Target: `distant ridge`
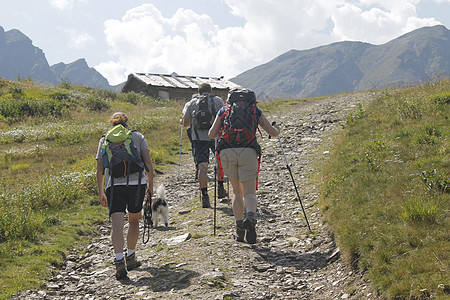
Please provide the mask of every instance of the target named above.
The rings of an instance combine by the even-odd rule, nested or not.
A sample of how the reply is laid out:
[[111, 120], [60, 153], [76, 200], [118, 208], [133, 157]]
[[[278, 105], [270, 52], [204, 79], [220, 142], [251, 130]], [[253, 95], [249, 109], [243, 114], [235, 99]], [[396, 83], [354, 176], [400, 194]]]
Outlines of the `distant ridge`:
[[85, 59], [79, 59], [69, 64], [59, 63], [52, 66], [51, 69], [61, 80], [68, 78], [72, 84], [85, 85], [92, 87], [104, 88], [105, 89], [110, 88], [109, 84], [106, 78], [93, 68], [89, 67]]
[[229, 80], [254, 90], [260, 98], [273, 99], [301, 98], [327, 95], [345, 92], [396, 87], [432, 81], [450, 76], [450, 32], [445, 26], [438, 26], [420, 28], [397, 38], [383, 45], [375, 45], [359, 42], [340, 42], [307, 50], [291, 50], [279, 56], [267, 63], [251, 69]]
[[[420, 28], [397, 38], [383, 45], [376, 45], [360, 42], [339, 42], [307, 50], [290, 50], [269, 62], [246, 71], [231, 79], [231, 81], [254, 90], [260, 99], [282, 99], [312, 97], [346, 92], [404, 86], [427, 82], [450, 76], [450, 31], [442, 25]], [[29, 38], [17, 29], [6, 31], [0, 25], [0, 76], [10, 80], [29, 78], [42, 84], [55, 85], [67, 79], [70, 83], [90, 87], [110, 89], [119, 92], [126, 81], [116, 86], [111, 86], [106, 79], [82, 58], [68, 64], [60, 63], [50, 66], [42, 50], [34, 46]]]
[[79, 59], [69, 64], [59, 63], [50, 67], [44, 53], [40, 48], [34, 46], [29, 38], [17, 29], [13, 29], [6, 32], [0, 25], [0, 76], [9, 80], [24, 79], [31, 79], [42, 84], [49, 85], [54, 85], [58, 84], [63, 80], [68, 80], [73, 84], [97, 88], [111, 89], [115, 90], [116, 87], [110, 86], [106, 78], [93, 68], [89, 67], [85, 59]]

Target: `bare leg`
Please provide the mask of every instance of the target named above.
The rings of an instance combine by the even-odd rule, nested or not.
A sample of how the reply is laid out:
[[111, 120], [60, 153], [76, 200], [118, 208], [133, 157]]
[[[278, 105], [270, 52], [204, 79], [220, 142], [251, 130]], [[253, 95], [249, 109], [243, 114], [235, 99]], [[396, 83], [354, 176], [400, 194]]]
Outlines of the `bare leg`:
[[129, 226], [127, 236], [127, 248], [130, 249], [135, 249], [139, 236], [139, 221], [140, 213], [129, 213]]
[[208, 173], [207, 175], [208, 163], [206, 162], [202, 163], [201, 162], [198, 166], [199, 171], [198, 176], [199, 183], [200, 185], [200, 189], [205, 188], [207, 188], [208, 184]]
[[116, 254], [119, 253], [123, 253], [124, 239], [123, 231], [124, 225], [124, 213], [122, 212], [116, 212], [111, 215], [112, 223], [112, 228], [111, 237], [115, 255]]
[[243, 195], [243, 189], [242, 185], [238, 179], [236, 180], [230, 180], [230, 181], [232, 185], [234, 194], [233, 205], [233, 209], [235, 220], [243, 220], [244, 218], [245, 207], [244, 202]]

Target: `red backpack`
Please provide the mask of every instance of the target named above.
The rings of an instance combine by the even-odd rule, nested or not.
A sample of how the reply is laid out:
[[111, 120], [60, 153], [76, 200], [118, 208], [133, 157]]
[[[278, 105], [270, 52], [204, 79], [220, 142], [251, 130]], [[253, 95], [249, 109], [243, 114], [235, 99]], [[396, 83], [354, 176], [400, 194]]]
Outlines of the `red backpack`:
[[217, 156], [219, 163], [221, 175], [223, 172], [219, 154], [220, 150], [228, 148], [254, 148], [258, 155], [258, 173], [259, 171], [261, 152], [261, 148], [256, 139], [256, 130], [260, 132], [261, 137], [263, 137], [258, 127], [257, 108], [257, 103], [255, 93], [249, 89], [241, 88], [231, 90], [228, 94], [227, 109], [221, 116], [223, 123], [223, 128], [219, 136], [217, 146]]

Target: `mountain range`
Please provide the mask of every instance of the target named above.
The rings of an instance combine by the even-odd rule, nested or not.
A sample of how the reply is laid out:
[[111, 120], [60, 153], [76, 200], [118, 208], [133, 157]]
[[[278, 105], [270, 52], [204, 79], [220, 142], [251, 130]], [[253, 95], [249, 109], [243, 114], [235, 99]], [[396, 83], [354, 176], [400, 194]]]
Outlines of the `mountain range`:
[[69, 64], [59, 63], [50, 67], [44, 53], [40, 48], [34, 46], [29, 38], [19, 30], [13, 29], [6, 32], [0, 25], [0, 77], [11, 80], [22, 79], [31, 79], [42, 84], [49, 85], [56, 85], [65, 80], [69, 80], [71, 84], [98, 88], [115, 89], [115, 87], [109, 85], [108, 80], [93, 68], [89, 67], [85, 59], [79, 59]]
[[318, 96], [355, 91], [389, 88], [428, 82], [450, 76], [450, 31], [444, 26], [439, 25], [431, 27], [424, 27], [410, 32], [382, 45], [376, 45], [360, 42], [339, 42], [304, 51], [294, 50], [288, 51], [269, 62], [251, 69], [229, 80], [253, 90], [262, 98], [274, 99], [301, 98]]
[[[373, 45], [368, 43], [344, 41], [307, 50], [291, 50], [266, 63], [246, 71], [231, 79], [235, 83], [253, 90], [258, 94], [258, 98], [269, 100], [276, 99], [303, 98], [355, 91], [396, 87], [427, 82], [450, 76], [450, 31], [444, 26], [438, 25], [431, 27], [424, 27], [410, 32], [382, 45]], [[112, 87], [106, 79], [82, 58], [68, 64], [60, 63], [50, 66], [43, 51], [32, 44], [31, 39], [17, 29], [6, 31], [0, 25], [0, 77], [12, 80], [27, 78], [43, 84], [56, 85], [66, 79], [72, 84], [120, 91], [124, 83]]]

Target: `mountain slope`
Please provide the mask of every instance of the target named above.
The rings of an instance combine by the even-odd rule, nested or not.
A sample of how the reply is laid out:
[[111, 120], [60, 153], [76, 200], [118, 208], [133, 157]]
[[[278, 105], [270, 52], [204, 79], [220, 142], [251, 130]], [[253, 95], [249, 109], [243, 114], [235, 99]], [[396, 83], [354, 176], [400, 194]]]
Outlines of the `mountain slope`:
[[16, 80], [18, 77], [23, 78], [31, 77], [32, 79], [45, 84], [56, 84], [58, 81], [57, 76], [51, 71], [48, 63], [42, 50], [32, 45], [32, 41], [25, 35], [18, 30], [14, 29], [7, 32], [0, 26], [0, 76], [12, 80]]
[[50, 67], [43, 51], [39, 48], [34, 46], [28, 37], [18, 30], [13, 29], [6, 32], [0, 25], [0, 77], [10, 80], [15, 80], [19, 78], [29, 78], [39, 83], [49, 85], [54, 85], [59, 83], [63, 80], [68, 80], [73, 84], [81, 85], [91, 87], [110, 89], [117, 89], [117, 87], [110, 86], [106, 78], [94, 69], [88, 66], [84, 58], [69, 64], [59, 63]]
[[288, 51], [268, 63], [258, 66], [239, 75], [231, 80], [236, 83], [252, 89], [260, 95], [270, 98], [297, 98], [319, 96], [344, 92], [399, 86], [424, 82], [450, 75], [450, 31], [443, 26], [421, 28], [411, 32], [382, 45], [375, 45], [359, 42], [340, 42], [303, 51], [295, 50]]
[[89, 67], [85, 59], [79, 59], [73, 63], [67, 64], [61, 63], [53, 65], [51, 69], [59, 78], [61, 80], [68, 78], [72, 84], [84, 85], [88, 82], [90, 87], [101, 88], [110, 88], [108, 81], [97, 71], [93, 68]]

